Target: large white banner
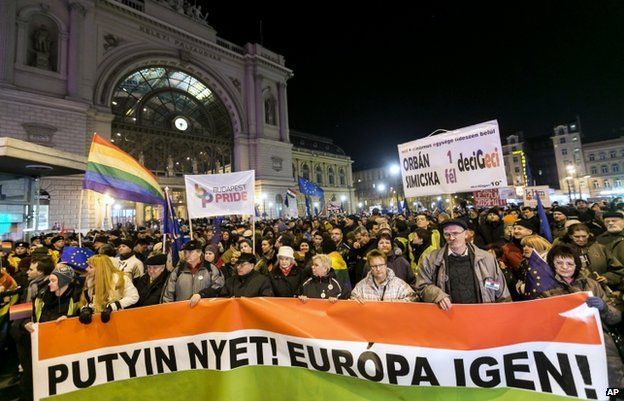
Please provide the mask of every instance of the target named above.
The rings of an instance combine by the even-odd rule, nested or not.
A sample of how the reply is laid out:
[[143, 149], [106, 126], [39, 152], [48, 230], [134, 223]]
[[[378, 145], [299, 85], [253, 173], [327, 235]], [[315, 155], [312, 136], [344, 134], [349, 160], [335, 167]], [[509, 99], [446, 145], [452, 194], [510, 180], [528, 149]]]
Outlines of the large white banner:
[[461, 192], [471, 192], [480, 190], [507, 186], [506, 176], [498, 124], [496, 120], [490, 121], [398, 145], [402, 179], [404, 192], [407, 197], [446, 194]]
[[237, 214], [254, 215], [254, 196], [255, 172], [251, 170], [224, 174], [196, 175], [185, 175], [186, 196], [189, 218], [196, 218]]

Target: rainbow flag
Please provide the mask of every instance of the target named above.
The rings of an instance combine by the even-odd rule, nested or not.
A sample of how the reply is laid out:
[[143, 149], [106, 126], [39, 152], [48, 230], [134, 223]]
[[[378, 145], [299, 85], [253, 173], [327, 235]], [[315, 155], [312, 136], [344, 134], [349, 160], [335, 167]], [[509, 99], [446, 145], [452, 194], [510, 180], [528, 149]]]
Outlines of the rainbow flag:
[[151, 204], [158, 204], [164, 202], [164, 195], [154, 175], [131, 156], [97, 134], [94, 134], [88, 158], [84, 184], [84, 188], [107, 194], [115, 198]]

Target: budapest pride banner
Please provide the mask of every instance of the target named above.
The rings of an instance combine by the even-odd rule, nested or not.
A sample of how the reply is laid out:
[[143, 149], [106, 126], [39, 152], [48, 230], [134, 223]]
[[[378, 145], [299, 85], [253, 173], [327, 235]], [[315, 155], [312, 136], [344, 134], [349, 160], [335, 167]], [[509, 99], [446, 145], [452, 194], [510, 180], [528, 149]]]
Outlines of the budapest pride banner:
[[199, 175], [185, 175], [186, 200], [189, 218], [197, 218], [238, 214], [246, 214], [251, 215], [255, 214], [254, 203], [255, 171], [251, 170], [231, 173]]
[[400, 163], [404, 192], [407, 197], [446, 194], [461, 192], [470, 192], [507, 186], [506, 174], [504, 165], [502, 149], [498, 124], [496, 120], [486, 122], [424, 138], [398, 145]]
[[523, 400], [606, 399], [606, 359], [598, 311], [583, 304], [587, 294], [581, 293], [529, 302], [481, 305], [456, 305], [447, 313], [432, 304], [371, 302], [363, 305], [350, 301], [328, 302], [314, 299], [303, 305], [299, 300], [271, 298], [202, 300], [194, 310], [185, 302], [114, 312], [108, 325], [102, 324], [97, 316], [91, 325], [82, 325], [75, 319], [38, 325], [33, 336], [35, 399], [68, 400], [235, 400], [239, 401], [258, 400], [286, 401], [297, 400]]

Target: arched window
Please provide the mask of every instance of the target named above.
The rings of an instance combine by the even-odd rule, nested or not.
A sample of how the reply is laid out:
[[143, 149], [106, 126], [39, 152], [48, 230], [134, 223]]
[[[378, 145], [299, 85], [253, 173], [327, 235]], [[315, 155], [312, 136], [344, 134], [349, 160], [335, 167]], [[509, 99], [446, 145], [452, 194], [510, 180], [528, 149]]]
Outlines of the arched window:
[[339, 172], [339, 181], [341, 186], [345, 186], [346, 184], [346, 177], [344, 169], [341, 168]]
[[329, 167], [328, 172], [328, 181], [329, 185], [335, 185], [334, 171], [332, 167]]
[[613, 164], [612, 167], [612, 172], [617, 173], [620, 171], [619, 166], [618, 164]]
[[297, 177], [297, 172], [295, 164], [293, 162], [292, 166], [292, 170], [293, 178], [296, 179]]
[[302, 169], [302, 177], [307, 180], [310, 180], [310, 170], [307, 164], [303, 164]]
[[321, 185], [323, 184], [323, 177], [322, 170], [320, 166], [321, 165], [317, 165], [315, 169], [315, 172], [316, 182]]

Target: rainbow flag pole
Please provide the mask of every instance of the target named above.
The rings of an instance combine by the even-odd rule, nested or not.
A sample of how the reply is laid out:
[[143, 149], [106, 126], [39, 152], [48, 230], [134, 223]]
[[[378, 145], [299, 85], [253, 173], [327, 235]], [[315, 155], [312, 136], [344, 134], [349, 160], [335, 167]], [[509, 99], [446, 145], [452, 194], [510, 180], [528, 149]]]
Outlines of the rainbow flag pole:
[[[87, 168], [85, 174], [83, 189], [90, 189], [97, 192], [107, 194], [114, 198], [150, 204], [164, 204], [164, 193], [153, 174], [130, 155], [100, 136], [94, 133], [87, 161]], [[81, 197], [78, 230], [81, 226], [82, 202], [82, 190]]]

